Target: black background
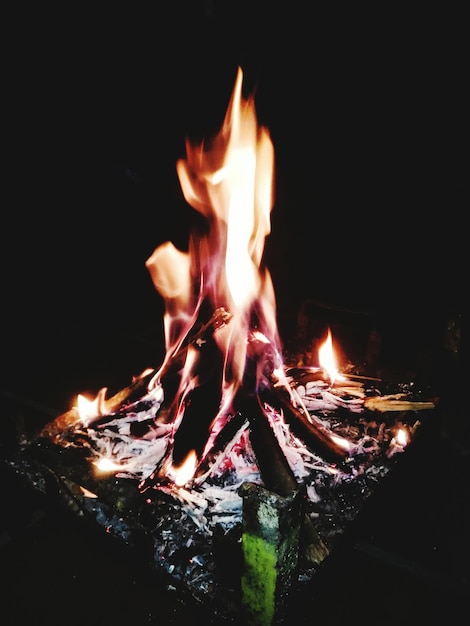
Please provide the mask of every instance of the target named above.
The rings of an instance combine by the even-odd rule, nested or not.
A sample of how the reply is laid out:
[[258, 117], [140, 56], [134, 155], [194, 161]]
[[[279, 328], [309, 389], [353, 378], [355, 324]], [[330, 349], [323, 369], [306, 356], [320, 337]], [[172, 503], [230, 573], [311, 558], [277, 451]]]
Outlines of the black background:
[[184, 154], [184, 137], [209, 135], [219, 129], [239, 64], [245, 71], [245, 91], [255, 91], [259, 119], [271, 132], [276, 154], [276, 200], [266, 252], [282, 311], [308, 296], [378, 311], [405, 330], [408, 324], [462, 306], [465, 281], [464, 169], [462, 44], [458, 16], [405, 12], [307, 11], [299, 2], [275, 6], [262, 2], [179, 2], [147, 12], [132, 8], [94, 13], [83, 11], [26, 12], [7, 21], [10, 36], [6, 62], [5, 115], [7, 192], [3, 202], [4, 309], [12, 325], [21, 318], [33, 336], [41, 329], [70, 323], [70, 319], [110, 321], [115, 307], [132, 300], [134, 310], [154, 306], [157, 318], [162, 313], [143, 264], [156, 245], [169, 238], [184, 245], [189, 212], [182, 198], [175, 172], [175, 160]]

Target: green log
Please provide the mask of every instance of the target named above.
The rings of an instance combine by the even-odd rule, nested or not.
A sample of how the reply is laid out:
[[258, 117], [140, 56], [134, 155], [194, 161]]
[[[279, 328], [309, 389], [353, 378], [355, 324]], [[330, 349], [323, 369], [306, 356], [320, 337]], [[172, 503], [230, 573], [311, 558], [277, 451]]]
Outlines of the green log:
[[243, 568], [241, 582], [241, 602], [246, 624], [250, 626], [268, 626], [283, 618], [286, 611], [290, 592], [298, 574], [300, 529], [303, 516], [303, 499], [299, 489], [286, 497], [274, 493], [255, 483], [245, 483], [240, 489], [243, 501], [242, 542]]

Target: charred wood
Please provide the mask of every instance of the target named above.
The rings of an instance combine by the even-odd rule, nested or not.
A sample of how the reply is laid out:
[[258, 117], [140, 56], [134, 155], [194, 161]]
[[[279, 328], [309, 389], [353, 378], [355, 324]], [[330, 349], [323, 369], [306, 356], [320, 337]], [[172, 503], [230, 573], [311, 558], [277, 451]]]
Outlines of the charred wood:
[[[258, 464], [260, 472], [265, 488], [284, 497], [291, 497], [293, 492], [298, 491], [300, 487], [262, 408], [259, 398], [255, 395], [249, 395], [239, 390], [236, 400], [237, 409], [247, 415], [250, 423], [250, 439]], [[328, 550], [318, 534], [310, 517], [305, 513], [302, 520], [300, 547], [303, 556], [306, 560], [316, 563], [321, 563], [328, 554]]]
[[348, 450], [344, 448], [335, 441], [331, 432], [321, 424], [315, 421], [304, 411], [294, 406], [292, 402], [289, 394], [285, 389], [272, 386], [273, 387], [263, 389], [261, 393], [262, 399], [269, 403], [279, 410], [283, 412], [286, 422], [290, 425], [292, 432], [314, 451], [327, 461], [335, 463], [343, 461], [348, 455]]
[[211, 472], [215, 470], [218, 462], [226, 453], [233, 443], [237, 441], [241, 435], [241, 432], [248, 426], [247, 417], [238, 412], [227, 420], [222, 429], [216, 435], [208, 450], [201, 459], [197, 467], [192, 480], [193, 484], [199, 484], [203, 482]]
[[[125, 404], [137, 400], [147, 391], [147, 387], [154, 373], [153, 369], [151, 372], [133, 380], [131, 384], [119, 391], [108, 399], [103, 401], [105, 413], [112, 413], [116, 411]], [[50, 438], [52, 441], [56, 441], [65, 430], [74, 426], [81, 419], [77, 407], [73, 408], [59, 416], [44, 426], [38, 436]]]
[[190, 450], [194, 450], [198, 459], [200, 459], [210, 432], [210, 426], [217, 414], [220, 406], [222, 381], [221, 382], [222, 364], [222, 355], [214, 345], [211, 350], [206, 348], [201, 363], [203, 372], [205, 372], [204, 379], [200, 381], [198, 386], [189, 393], [184, 402], [181, 421], [176, 431], [174, 439], [173, 458], [174, 463], [178, 465], [183, 462]]

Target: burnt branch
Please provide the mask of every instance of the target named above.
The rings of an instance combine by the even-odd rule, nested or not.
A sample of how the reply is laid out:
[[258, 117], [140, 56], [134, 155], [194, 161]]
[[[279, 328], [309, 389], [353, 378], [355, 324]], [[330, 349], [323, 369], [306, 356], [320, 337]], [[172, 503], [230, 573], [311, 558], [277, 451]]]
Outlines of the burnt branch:
[[314, 451], [327, 461], [335, 463], [343, 461], [349, 454], [348, 450], [342, 447], [334, 438], [333, 433], [321, 424], [311, 418], [309, 414], [295, 406], [292, 402], [290, 395], [286, 389], [272, 385], [262, 390], [261, 395], [262, 399], [283, 412], [286, 421], [291, 428], [293, 433], [297, 436]]

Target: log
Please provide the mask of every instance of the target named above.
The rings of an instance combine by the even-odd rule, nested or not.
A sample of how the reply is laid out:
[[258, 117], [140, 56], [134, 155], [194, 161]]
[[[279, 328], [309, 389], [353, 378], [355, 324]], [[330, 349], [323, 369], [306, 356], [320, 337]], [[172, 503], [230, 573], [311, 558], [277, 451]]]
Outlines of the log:
[[[291, 497], [293, 492], [299, 491], [299, 485], [262, 408], [258, 397], [239, 390], [235, 400], [235, 407], [248, 417], [250, 425], [250, 440], [256, 457], [263, 482], [266, 489], [286, 498]], [[300, 547], [303, 555], [306, 560], [317, 564], [322, 562], [329, 552], [327, 548], [317, 533], [312, 521], [308, 514], [303, 515], [301, 530]]]
[[283, 412], [286, 422], [290, 425], [292, 432], [327, 461], [335, 463], [343, 461], [349, 454], [349, 450], [338, 443], [334, 438], [334, 434], [321, 424], [312, 420], [308, 414], [293, 405], [289, 394], [284, 388], [271, 386], [273, 387], [263, 389], [261, 393], [261, 398]]
[[[151, 369], [149, 373], [145, 373], [140, 377], [134, 379], [130, 385], [119, 391], [107, 400], [104, 400], [104, 414], [116, 412], [123, 405], [139, 398], [147, 391], [147, 387], [155, 371]], [[77, 406], [73, 408], [59, 416], [52, 421], [46, 424], [39, 433], [39, 437], [44, 437], [49, 438], [55, 443], [65, 430], [72, 427], [80, 421], [80, 417]], [[104, 393], [107, 388], [103, 388]]]
[[239, 492], [243, 499], [243, 515], [241, 544], [244, 564], [241, 581], [241, 603], [246, 625], [261, 626], [282, 622], [287, 617], [289, 594], [298, 574], [300, 531], [303, 512], [303, 499], [300, 491], [295, 492], [286, 498], [265, 489], [260, 485], [252, 483], [244, 483], [240, 488]]

